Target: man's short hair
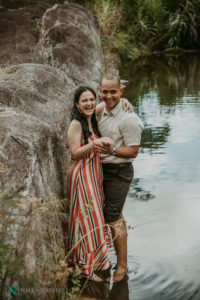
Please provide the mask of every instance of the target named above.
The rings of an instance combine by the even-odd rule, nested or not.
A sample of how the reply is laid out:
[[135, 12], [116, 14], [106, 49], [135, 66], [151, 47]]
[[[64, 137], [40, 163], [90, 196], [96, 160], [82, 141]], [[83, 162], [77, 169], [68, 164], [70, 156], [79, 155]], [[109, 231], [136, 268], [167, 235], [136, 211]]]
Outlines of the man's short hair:
[[102, 82], [104, 79], [109, 80], [117, 80], [117, 81], [119, 84], [120, 87], [121, 85], [120, 77], [116, 74], [108, 73], [104, 75], [103, 76], [101, 82], [102, 85]]

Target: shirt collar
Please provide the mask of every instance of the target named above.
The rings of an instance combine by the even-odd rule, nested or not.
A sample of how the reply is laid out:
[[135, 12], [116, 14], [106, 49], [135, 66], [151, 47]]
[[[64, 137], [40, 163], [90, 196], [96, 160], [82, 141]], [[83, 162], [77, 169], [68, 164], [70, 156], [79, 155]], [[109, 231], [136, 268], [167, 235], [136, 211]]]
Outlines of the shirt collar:
[[119, 111], [120, 111], [122, 107], [122, 102], [120, 98], [120, 102], [109, 112], [107, 111], [106, 106], [104, 108], [103, 115], [111, 115], [116, 116]]

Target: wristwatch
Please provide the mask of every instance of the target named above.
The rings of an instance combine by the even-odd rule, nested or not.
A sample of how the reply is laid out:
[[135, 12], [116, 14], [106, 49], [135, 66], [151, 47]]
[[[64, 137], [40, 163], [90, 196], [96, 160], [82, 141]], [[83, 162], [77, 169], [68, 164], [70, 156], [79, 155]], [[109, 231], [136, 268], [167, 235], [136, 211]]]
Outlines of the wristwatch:
[[111, 153], [114, 157], [116, 154], [116, 148], [114, 147]]

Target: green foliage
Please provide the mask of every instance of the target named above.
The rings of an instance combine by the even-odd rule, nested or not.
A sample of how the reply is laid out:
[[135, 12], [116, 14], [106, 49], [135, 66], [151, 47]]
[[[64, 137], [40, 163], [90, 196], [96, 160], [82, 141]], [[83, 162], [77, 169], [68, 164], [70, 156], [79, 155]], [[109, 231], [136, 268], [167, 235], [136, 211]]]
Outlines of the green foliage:
[[85, 1], [85, 6], [91, 13], [95, 15], [97, 21], [99, 26], [101, 37], [102, 45], [104, 56], [104, 60], [105, 70], [113, 67], [112, 66], [111, 62], [113, 59], [112, 54], [115, 53], [119, 54], [122, 57], [126, 58], [126, 57], [130, 58], [135, 57], [139, 55], [138, 49], [131, 44], [131, 35], [123, 29], [124, 24], [123, 17], [123, 8], [121, 4], [120, 6], [120, 1], [108, 0], [96, 0], [93, 2]]
[[97, 0], [93, 1], [85, 0], [80, 1], [76, 1], [83, 5], [96, 16], [101, 32], [104, 53], [111, 52], [117, 53], [122, 57], [136, 59], [142, 54], [150, 53], [154, 51], [167, 51], [185, 49], [183, 50], [199, 49], [200, 45], [200, 0], [141, 0], [120, 0], [116, 1], [112, 0]]
[[126, 27], [128, 27], [132, 35], [132, 42], [137, 48], [142, 49], [145, 47], [148, 51], [172, 49], [176, 49], [180, 48], [187, 49], [199, 49], [200, 20], [199, 16], [200, 12], [200, 1], [196, 0], [173, 1], [157, 0], [137, 0], [133, 3], [129, 0], [123, 0], [123, 17], [126, 21]]
[[120, 6], [115, 2], [111, 0], [96, 0], [93, 2], [89, 2], [86, 6], [96, 17], [100, 28], [101, 34], [102, 36], [107, 35], [111, 35], [111, 36], [115, 34], [121, 23], [122, 16], [122, 12]]
[[141, 50], [147, 50], [147, 51], [151, 48], [155, 48], [155, 46], [160, 40], [164, 34], [165, 21], [166, 17], [166, 13], [162, 5], [161, 0], [143, 0], [145, 1], [140, 0], [134, 1], [133, 5], [130, 5], [130, 1], [126, 0], [122, 2], [123, 10], [123, 16], [124, 22], [123, 31], [128, 29], [131, 40], [131, 44], [140, 49]]
[[80, 297], [77, 297], [77, 294], [82, 294], [80, 293], [81, 289], [81, 283], [79, 277], [79, 276], [81, 272], [81, 270], [77, 267], [74, 272], [70, 275], [71, 286], [68, 290], [67, 299], [64, 300], [70, 299], [71, 300], [75, 300]]
[[[176, 48], [180, 47], [185, 49], [190, 48], [194, 48], [198, 47], [199, 41], [199, 36], [198, 32], [200, 28], [200, 18], [197, 12], [200, 8], [200, 4], [199, 4], [195, 1], [185, 1], [185, 5], [181, 3], [176, 11], [173, 15], [169, 16], [169, 22], [167, 27], [168, 31], [168, 34], [169, 38], [167, 44], [170, 48]], [[198, 10], [196, 9], [199, 8]]]
[[121, 33], [119, 29], [121, 24], [122, 18], [122, 10], [116, 1], [110, 0], [96, 0], [93, 2], [86, 2], [85, 7], [93, 14], [94, 14], [98, 23], [100, 31], [104, 56], [104, 63], [106, 68], [110, 60], [110, 53], [115, 52], [119, 52], [122, 54], [126, 52], [128, 39], [126, 34]]

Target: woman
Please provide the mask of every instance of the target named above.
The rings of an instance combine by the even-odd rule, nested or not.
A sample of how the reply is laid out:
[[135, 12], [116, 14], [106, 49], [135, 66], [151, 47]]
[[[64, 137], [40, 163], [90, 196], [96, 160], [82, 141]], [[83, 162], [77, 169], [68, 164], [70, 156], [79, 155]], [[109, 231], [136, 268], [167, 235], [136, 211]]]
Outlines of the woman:
[[89, 87], [85, 86], [77, 89], [74, 98], [74, 104], [72, 114], [72, 120], [68, 132], [68, 140], [72, 161], [70, 169], [68, 173], [68, 181], [70, 206], [69, 217], [69, 233], [72, 263], [77, 264], [81, 270], [81, 275], [95, 281], [103, 281], [98, 275], [93, 272], [96, 270], [105, 270], [109, 268], [109, 262], [107, 249], [107, 245], [110, 239], [104, 220], [103, 213], [103, 184], [102, 169], [99, 152], [94, 149], [96, 144], [100, 140], [109, 146], [113, 141], [107, 137], [101, 138], [95, 114], [96, 100], [96, 93]]

